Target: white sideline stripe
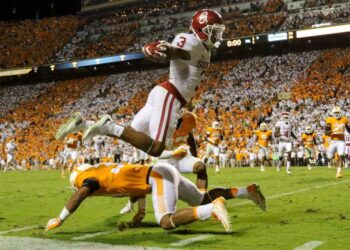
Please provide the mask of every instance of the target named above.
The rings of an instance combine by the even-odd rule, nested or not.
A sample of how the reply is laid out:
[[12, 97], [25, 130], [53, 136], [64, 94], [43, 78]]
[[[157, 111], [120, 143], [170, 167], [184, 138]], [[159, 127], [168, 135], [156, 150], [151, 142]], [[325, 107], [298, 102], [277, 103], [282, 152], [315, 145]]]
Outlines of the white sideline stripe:
[[[336, 185], [346, 182], [350, 182], [350, 180], [341, 180], [343, 181], [338, 181], [331, 183], [319, 185], [311, 187], [293, 191], [279, 194], [272, 195], [265, 198], [268, 200], [279, 198], [281, 197], [295, 194], [309, 191], [315, 189], [323, 188], [324, 187]], [[234, 207], [241, 206], [246, 204], [250, 204], [251, 202], [250, 200], [247, 200], [243, 201], [233, 205], [232, 204], [227, 206], [228, 207]]]
[[171, 245], [174, 246], [178, 247], [180, 246], [184, 246], [190, 244], [194, 242], [203, 240], [211, 237], [215, 235], [207, 234], [205, 235], [198, 236], [183, 240], [181, 240], [177, 242], [172, 243]]
[[38, 225], [34, 226], [30, 226], [19, 228], [9, 230], [5, 231], [0, 231], [0, 235], [3, 235], [8, 233], [17, 232], [28, 230], [36, 228], [40, 228], [39, 227]]
[[84, 250], [88, 249], [89, 250], [102, 249], [107, 250], [105, 249], [112, 250], [170, 250], [170, 248], [147, 247], [143, 246], [118, 245], [102, 243], [84, 242], [74, 242], [59, 240], [48, 239], [25, 237], [10, 237], [0, 236], [0, 243], [1, 249], [9, 249], [18, 250], [18, 249], [22, 250], [26, 249], [45, 250], [49, 249], [70, 250]]
[[117, 231], [113, 230], [110, 230], [110, 231], [99, 232], [90, 234], [86, 234], [84, 235], [71, 238], [73, 240], [80, 240], [92, 238], [103, 235], [109, 234]]
[[295, 248], [293, 249], [296, 250], [310, 250], [314, 249], [319, 246], [323, 244], [325, 242], [319, 241], [312, 241], [308, 242], [302, 245]]

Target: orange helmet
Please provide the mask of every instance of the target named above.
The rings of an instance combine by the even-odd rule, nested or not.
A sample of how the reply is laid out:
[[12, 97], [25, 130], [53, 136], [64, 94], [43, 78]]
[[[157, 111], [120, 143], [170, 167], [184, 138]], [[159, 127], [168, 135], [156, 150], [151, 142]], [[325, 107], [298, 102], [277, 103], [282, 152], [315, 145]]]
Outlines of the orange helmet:
[[196, 116], [194, 113], [187, 111], [185, 111], [182, 115], [181, 120], [182, 118], [182, 121], [179, 127], [175, 132], [175, 135], [178, 136], [185, 136], [189, 134], [196, 126]]

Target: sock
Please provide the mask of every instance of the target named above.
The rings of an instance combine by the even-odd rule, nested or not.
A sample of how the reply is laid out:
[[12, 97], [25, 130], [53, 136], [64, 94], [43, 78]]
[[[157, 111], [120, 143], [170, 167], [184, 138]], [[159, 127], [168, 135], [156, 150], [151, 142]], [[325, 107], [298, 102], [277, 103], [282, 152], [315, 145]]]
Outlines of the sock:
[[111, 121], [107, 121], [102, 127], [102, 131], [107, 134], [110, 135], [116, 136], [116, 137], [120, 138], [125, 128], [125, 127], [115, 123], [116, 122]]
[[212, 212], [214, 205], [213, 203], [208, 203], [210, 204], [203, 205], [196, 207], [193, 208], [194, 218], [195, 216], [196, 220], [205, 220], [211, 217]]
[[95, 122], [90, 120], [83, 120], [81, 124], [78, 126], [79, 130], [81, 130], [85, 131], [90, 127], [95, 124]]
[[246, 187], [242, 187], [244, 188], [232, 188], [230, 189], [232, 197], [237, 198], [247, 198], [248, 196], [248, 191]]
[[337, 170], [337, 175], [341, 173], [342, 168], [340, 167], [338, 167]]
[[291, 162], [289, 161], [287, 161], [287, 166], [286, 167], [288, 172], [290, 169]]

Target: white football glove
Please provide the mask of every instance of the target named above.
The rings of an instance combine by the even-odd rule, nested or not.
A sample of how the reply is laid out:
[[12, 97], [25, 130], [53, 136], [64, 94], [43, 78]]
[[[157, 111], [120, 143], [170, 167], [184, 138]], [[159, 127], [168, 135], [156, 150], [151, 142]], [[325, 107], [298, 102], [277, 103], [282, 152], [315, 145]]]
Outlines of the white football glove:
[[57, 218], [50, 219], [47, 223], [46, 226], [46, 232], [56, 228], [62, 225], [63, 222], [57, 217]]

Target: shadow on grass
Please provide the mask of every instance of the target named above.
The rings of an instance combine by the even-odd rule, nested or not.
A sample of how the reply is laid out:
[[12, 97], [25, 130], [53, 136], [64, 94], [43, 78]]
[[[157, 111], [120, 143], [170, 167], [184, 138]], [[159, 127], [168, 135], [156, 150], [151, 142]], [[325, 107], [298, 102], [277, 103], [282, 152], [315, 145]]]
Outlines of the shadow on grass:
[[254, 228], [255, 227], [247, 227], [239, 230], [228, 233], [228, 232], [213, 230], [202, 230], [184, 229], [180, 229], [176, 230], [168, 231], [168, 234], [187, 235], [189, 235], [194, 234], [192, 235], [200, 234], [200, 235], [204, 234], [223, 235], [241, 236], [245, 234], [245, 232], [246, 232]]

